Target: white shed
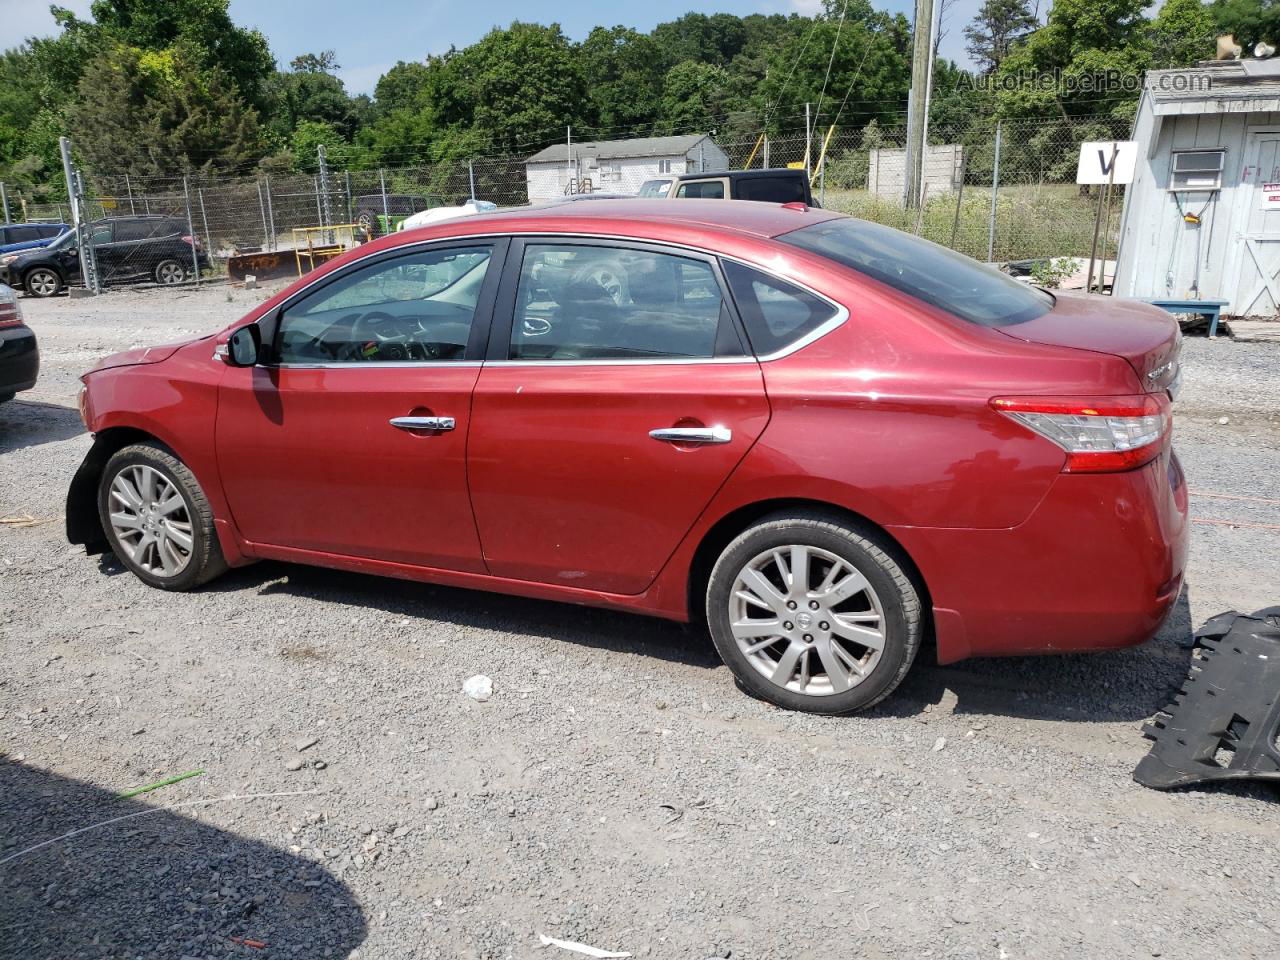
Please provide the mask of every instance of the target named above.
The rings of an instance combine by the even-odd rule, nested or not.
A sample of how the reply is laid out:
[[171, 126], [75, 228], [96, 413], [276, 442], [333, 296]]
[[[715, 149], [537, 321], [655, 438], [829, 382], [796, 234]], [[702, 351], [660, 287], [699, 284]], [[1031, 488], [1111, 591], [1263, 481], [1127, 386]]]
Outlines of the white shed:
[[707, 133], [691, 135], [638, 138], [612, 141], [585, 141], [550, 146], [530, 157], [526, 160], [526, 176], [529, 202], [534, 203], [556, 199], [569, 193], [592, 192], [635, 194], [646, 180], [670, 175], [728, 169], [728, 157]]
[[1237, 317], [1280, 314], [1280, 107], [1280, 59], [1207, 62], [1190, 69], [1149, 72], [1135, 122], [1133, 138], [1139, 143], [1136, 170], [1125, 197], [1114, 288], [1116, 296], [1146, 298], [1224, 300], [1223, 314]]

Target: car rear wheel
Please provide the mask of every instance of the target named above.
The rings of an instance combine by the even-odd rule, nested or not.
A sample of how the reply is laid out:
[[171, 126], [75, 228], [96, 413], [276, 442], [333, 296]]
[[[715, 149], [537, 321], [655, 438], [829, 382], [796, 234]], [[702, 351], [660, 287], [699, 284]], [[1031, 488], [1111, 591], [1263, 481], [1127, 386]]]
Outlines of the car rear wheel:
[[357, 213], [354, 221], [369, 239], [376, 237], [376, 216], [372, 211], [366, 210], [362, 210]]
[[154, 269], [153, 276], [156, 283], [163, 285], [170, 285], [179, 283], [186, 279], [187, 269], [175, 259], [166, 259], [158, 263]]
[[784, 708], [824, 714], [843, 714], [867, 708], [888, 696], [903, 679], [915, 658], [921, 635], [921, 605], [917, 591], [901, 565], [868, 533], [829, 516], [814, 513], [772, 516], [748, 529], [727, 546], [712, 570], [707, 589], [707, 620], [716, 647], [743, 687], [757, 696]]
[[98, 500], [101, 524], [117, 557], [138, 577], [151, 586], [174, 591], [189, 590], [212, 579], [226, 570], [208, 502], [192, 472], [173, 453], [158, 445], [144, 443], [124, 447], [110, 458], [100, 480]]
[[56, 295], [62, 288], [62, 279], [56, 271], [45, 268], [35, 268], [28, 272], [24, 279], [24, 286], [28, 295], [44, 298]]

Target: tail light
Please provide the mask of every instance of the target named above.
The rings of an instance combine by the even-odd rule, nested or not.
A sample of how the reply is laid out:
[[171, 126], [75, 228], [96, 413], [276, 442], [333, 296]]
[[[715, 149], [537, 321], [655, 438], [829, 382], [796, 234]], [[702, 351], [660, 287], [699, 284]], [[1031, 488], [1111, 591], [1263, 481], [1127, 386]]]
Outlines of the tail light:
[[1172, 425], [1171, 404], [1167, 393], [1130, 396], [1104, 397], [997, 397], [990, 402], [993, 408], [1061, 447], [1068, 454], [1062, 472], [1113, 472], [1134, 469], [1151, 461], [1161, 452], [1170, 434]]
[[202, 246], [198, 237], [187, 235], [181, 237], [182, 241], [192, 246], [197, 250], [201, 250]]
[[22, 312], [15, 292], [6, 286], [0, 284], [0, 328], [18, 326], [23, 322]]

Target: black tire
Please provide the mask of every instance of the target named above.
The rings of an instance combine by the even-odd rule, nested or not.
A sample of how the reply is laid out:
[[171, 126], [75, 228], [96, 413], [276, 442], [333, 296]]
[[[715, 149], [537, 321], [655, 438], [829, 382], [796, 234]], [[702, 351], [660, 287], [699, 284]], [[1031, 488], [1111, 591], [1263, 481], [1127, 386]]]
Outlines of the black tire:
[[167, 258], [157, 263], [152, 272], [153, 281], [161, 285], [172, 285], [182, 282], [187, 279], [188, 268], [174, 258]]
[[[99, 480], [98, 505], [102, 528], [113, 551], [123, 564], [141, 580], [151, 586], [169, 591], [188, 591], [224, 573], [227, 568], [215, 530], [211, 508], [194, 475], [172, 452], [159, 444], [139, 443], [122, 448], [109, 459]], [[185, 565], [173, 575], [159, 574], [135, 558], [132, 549], [124, 543], [111, 521], [112, 501], [112, 486], [118, 476], [137, 467], [149, 467], [170, 483], [181, 497], [190, 528], [191, 545]]]
[[63, 289], [63, 280], [56, 270], [44, 267], [37, 267], [28, 271], [23, 278], [23, 285], [26, 292], [29, 296], [44, 298], [54, 296]]
[[[707, 588], [706, 619], [717, 650], [742, 686], [758, 697], [784, 708], [805, 712], [835, 715], [866, 709], [886, 698], [902, 681], [915, 659], [922, 637], [922, 608], [917, 590], [899, 562], [882, 546], [874, 532], [857, 528], [830, 514], [799, 512], [768, 516], [741, 534], [726, 547], [712, 569]], [[806, 586], [784, 597], [822, 596], [818, 579], [837, 566], [831, 558], [838, 558], [863, 577], [873, 592], [856, 592], [831, 606], [842, 617], [878, 617], [881, 649], [864, 648], [866, 674], [853, 681], [854, 672], [848, 670], [836, 680], [853, 682], [844, 690], [831, 681], [830, 690], [816, 694], [799, 692], [776, 683], [760, 671], [769, 669], [776, 652], [779, 664], [793, 647], [806, 648], [799, 658], [818, 669], [809, 673], [815, 690], [827, 674], [819, 654], [819, 644], [839, 642], [845, 655], [861, 648], [836, 637], [828, 622], [833, 615], [825, 609], [806, 610], [807, 602], [801, 598], [798, 611], [785, 606], [780, 615], [762, 614], [780, 624], [777, 643], [747, 656], [732, 631], [731, 603], [741, 604], [741, 593], [735, 594], [738, 577], [749, 565], [761, 563], [763, 556], [793, 546], [812, 549]], [[777, 579], [779, 597], [785, 585], [780, 569], [769, 570], [767, 561], [758, 571]], [[840, 612], [842, 602], [866, 608], [866, 614]], [[800, 686], [806, 675], [799, 668], [786, 676]], [[769, 636], [760, 632], [761, 640], [743, 642], [764, 644]], [[836, 583], [849, 573], [841, 567]], [[795, 618], [803, 616], [806, 622], [803, 626]]]
[[358, 211], [354, 219], [354, 223], [358, 225], [368, 238], [371, 239], [378, 237], [378, 215], [372, 210], [365, 209]]
[[0, 393], [0, 403], [4, 403], [13, 400], [17, 393], [11, 392], [7, 392], [5, 393]]

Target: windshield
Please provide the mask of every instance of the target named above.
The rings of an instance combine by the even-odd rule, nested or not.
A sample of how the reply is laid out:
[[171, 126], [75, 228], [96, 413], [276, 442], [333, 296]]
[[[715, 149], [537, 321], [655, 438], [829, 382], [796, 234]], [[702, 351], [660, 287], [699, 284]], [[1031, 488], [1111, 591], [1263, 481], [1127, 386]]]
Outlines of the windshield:
[[75, 244], [75, 240], [76, 234], [74, 229], [69, 229], [45, 247], [44, 251], [55, 251], [64, 249]]
[[641, 187], [637, 195], [641, 197], [649, 197], [666, 196], [672, 181], [668, 179], [653, 179], [645, 182]]
[[778, 236], [778, 240], [825, 257], [875, 279], [964, 320], [987, 327], [1012, 325], [1034, 319], [1051, 310], [1054, 302], [1051, 295], [1006, 276], [990, 266], [946, 248], [895, 229], [849, 217], [840, 217]]

